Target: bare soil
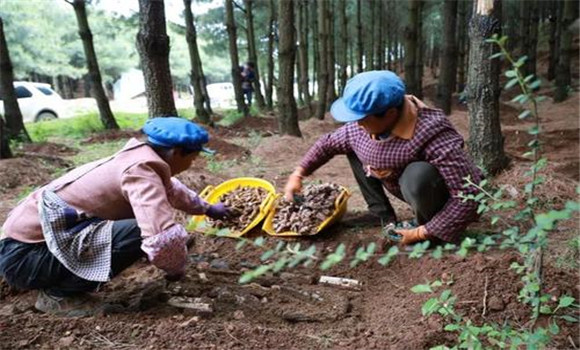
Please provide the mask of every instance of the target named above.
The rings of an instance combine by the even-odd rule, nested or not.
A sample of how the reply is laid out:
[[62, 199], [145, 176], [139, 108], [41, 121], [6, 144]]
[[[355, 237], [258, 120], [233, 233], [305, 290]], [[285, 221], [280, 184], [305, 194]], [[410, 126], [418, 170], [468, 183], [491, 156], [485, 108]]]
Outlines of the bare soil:
[[[257, 349], [424, 349], [440, 344], [452, 345], [456, 335], [443, 330], [446, 322], [439, 317], [426, 318], [421, 315], [421, 305], [432, 295], [411, 293], [410, 287], [438, 279], [449, 282], [448, 288], [458, 297], [457, 310], [477, 324], [509, 322], [516, 327], [528, 327], [530, 309], [517, 301], [521, 279], [509, 266], [522, 258], [516, 252], [496, 250], [485, 253], [473, 253], [464, 258], [454, 255], [436, 259], [428, 256], [416, 261], [402, 254], [385, 268], [374, 261], [351, 268], [344, 262], [323, 274], [356, 279], [363, 284], [359, 289], [332, 287], [316, 283], [322, 272], [315, 267], [295, 269], [278, 275], [268, 275], [246, 286], [237, 283], [240, 273], [258, 264], [262, 249], [249, 247], [235, 250], [235, 240], [196, 235], [196, 243], [190, 252], [190, 263], [185, 280], [167, 285], [159, 270], [141, 261], [95, 293], [112, 304], [120, 304], [122, 308], [112, 308], [102, 315], [77, 319], [66, 319], [40, 314], [32, 308], [37, 293], [14, 291], [0, 281], [0, 348], [5, 349]], [[201, 159], [179, 178], [197, 191], [235, 176], [258, 176], [273, 182], [280, 191], [288, 175], [311, 144], [320, 136], [335, 129], [338, 125], [328, 118], [324, 120], [309, 119], [301, 122], [302, 139], [276, 134], [276, 120], [271, 117], [249, 117], [233, 127], [212, 129], [210, 147], [219, 151], [214, 160]], [[556, 105], [547, 100], [541, 107], [546, 117], [542, 120], [544, 153], [551, 162], [543, 172], [547, 183], [538, 193], [544, 202], [560, 205], [577, 196], [575, 190], [579, 180], [578, 161], [578, 96], [576, 92], [568, 101]], [[287, 240], [307, 245], [314, 243], [319, 251], [328, 251], [344, 241], [351, 254], [362, 244], [379, 240], [379, 223], [369, 214], [345, 158], [337, 157], [318, 171], [310, 180], [335, 182], [351, 188], [353, 195], [349, 202], [349, 211], [341, 223], [316, 236]], [[26, 186], [38, 185], [50, 179], [56, 167], [34, 158], [25, 157], [0, 162], [0, 183], [5, 184], [0, 193], [0, 221], [4, 220], [9, 209]], [[580, 298], [580, 285], [576, 271], [558, 267], [556, 260], [564, 255], [566, 241], [578, 235], [577, 221], [569, 221], [550, 237], [552, 246], [544, 270], [544, 290], [557, 297], [565, 294]], [[504, 126], [506, 149], [512, 159], [511, 167], [494, 179], [493, 183], [511, 185], [516, 191], [513, 196], [523, 196], [524, 174], [531, 162], [521, 156], [529, 139], [525, 124], [506, 122]], [[580, 345], [578, 327], [558, 320], [561, 332], [552, 343], [553, 348], [564, 349]], [[167, 300], [175, 296], [198, 298], [211, 306], [213, 312], [201, 314], [168, 305]], [[468, 119], [466, 107], [457, 105], [450, 118], [460, 132], [468, 137]], [[400, 219], [411, 219], [412, 213], [405, 203], [392, 199]], [[229, 163], [217, 173], [208, 170], [209, 161]], [[502, 122], [517, 114], [517, 110], [506, 104]], [[114, 136], [95, 135], [87, 142], [100, 142]], [[490, 230], [485, 217], [474, 228]], [[266, 238], [266, 247], [274, 246], [279, 238]], [[248, 233], [250, 239], [264, 234], [259, 229]], [[50, 155], [66, 158], [66, 154], [57, 154], [49, 147]], [[188, 218], [178, 213], [178, 219], [185, 223]], [[431, 104], [431, 96], [427, 92], [425, 100]]]

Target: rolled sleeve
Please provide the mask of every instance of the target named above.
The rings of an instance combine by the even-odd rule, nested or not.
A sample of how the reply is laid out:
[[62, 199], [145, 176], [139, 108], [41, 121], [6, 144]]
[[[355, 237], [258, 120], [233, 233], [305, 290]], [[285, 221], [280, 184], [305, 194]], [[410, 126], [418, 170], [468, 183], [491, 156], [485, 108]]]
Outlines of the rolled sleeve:
[[467, 194], [475, 194], [479, 192], [475, 187], [464, 188], [465, 177], [470, 176], [472, 180], [477, 183], [482, 179], [481, 171], [476, 167], [463, 150], [463, 140], [457, 132], [451, 128], [436, 135], [427, 146], [425, 151], [426, 161], [436, 167], [445, 181], [450, 194], [450, 198], [442, 210], [438, 213], [425, 225], [429, 235], [433, 235], [446, 241], [457, 242], [460, 238], [462, 233], [469, 224], [478, 218], [476, 211], [478, 206], [476, 202], [470, 201], [463, 202], [458, 196], [460, 192]]
[[209, 206], [207, 202], [200, 198], [198, 194], [195, 191], [191, 190], [176, 178], [171, 178], [171, 187], [168, 193], [168, 199], [171, 205], [175, 208], [191, 215], [196, 215], [205, 214]]
[[[349, 141], [349, 129], [354, 126], [350, 124], [346, 124], [333, 132], [325, 135], [320, 138], [307, 152], [300, 163], [300, 165], [304, 170], [304, 175], [309, 175], [326, 163], [336, 155], [341, 154], [346, 154], [352, 151]], [[358, 127], [355, 124], [354, 127]]]
[[180, 275], [184, 273], [187, 261], [187, 252], [186, 243], [188, 235], [183, 226], [177, 224], [151, 237], [146, 238], [142, 242], [141, 248], [147, 255], [150, 262], [157, 267], [163, 270], [169, 275]]

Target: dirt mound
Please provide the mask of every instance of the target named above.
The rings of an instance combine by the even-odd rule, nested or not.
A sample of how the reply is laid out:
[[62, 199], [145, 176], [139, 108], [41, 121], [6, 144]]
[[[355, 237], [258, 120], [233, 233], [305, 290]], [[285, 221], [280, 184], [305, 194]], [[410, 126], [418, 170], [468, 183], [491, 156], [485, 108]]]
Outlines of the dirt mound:
[[99, 143], [118, 140], [125, 139], [136, 138], [140, 138], [144, 135], [138, 130], [105, 130], [107, 131], [100, 132], [83, 140], [81, 143], [82, 145], [87, 144], [95, 143]]
[[215, 151], [216, 151], [216, 158], [221, 159], [233, 159], [242, 157], [249, 156], [251, 152], [245, 148], [228, 142], [218, 137], [211, 137], [209, 143], [208, 141], [207, 147]]
[[38, 186], [52, 179], [52, 173], [58, 168], [66, 168], [71, 166], [71, 163], [61, 158], [57, 157], [39, 155], [34, 157], [29, 155], [25, 158], [16, 158], [0, 160], [0, 193], [16, 188], [20, 186], [24, 187], [29, 186]]
[[267, 117], [261, 117], [249, 116], [251, 117], [242, 118], [234, 125], [225, 127], [217, 125], [215, 128], [209, 129], [211, 135], [215, 135], [223, 138], [232, 137], [245, 137], [249, 136], [251, 132], [259, 132], [270, 135], [277, 133], [277, 120], [269, 116]]
[[70, 147], [62, 144], [49, 142], [42, 142], [40, 143], [32, 143], [24, 144], [21, 148], [14, 150], [17, 152], [43, 154], [55, 156], [69, 156], [77, 154], [80, 150], [79, 149]]
[[[540, 142], [542, 146], [541, 152], [542, 156], [554, 161], [578, 160], [580, 137], [577, 129], [567, 130], [547, 131], [540, 134]], [[530, 150], [528, 143], [535, 138], [526, 131], [514, 130], [505, 130], [503, 134], [505, 138], [506, 151], [513, 157], [521, 158], [523, 161], [522, 154]]]

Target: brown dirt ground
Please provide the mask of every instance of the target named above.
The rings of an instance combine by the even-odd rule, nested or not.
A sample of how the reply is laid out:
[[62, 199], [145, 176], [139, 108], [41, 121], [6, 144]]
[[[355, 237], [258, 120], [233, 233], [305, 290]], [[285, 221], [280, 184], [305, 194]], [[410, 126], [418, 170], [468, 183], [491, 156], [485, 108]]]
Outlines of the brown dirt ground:
[[[324, 274], [357, 279], [362, 282], [362, 288], [355, 290], [324, 286], [316, 283], [321, 271], [315, 268], [299, 268], [280, 275], [269, 275], [249, 285], [239, 285], [236, 280], [244, 270], [259, 263], [260, 249], [249, 248], [236, 251], [234, 240], [198, 235], [190, 257], [192, 262], [183, 281], [166, 286], [160, 272], [141, 261], [103, 288], [98, 294], [107, 300], [123, 304], [123, 311], [82, 319], [65, 319], [40, 314], [31, 309], [36, 293], [13, 291], [0, 281], [0, 349], [89, 349], [98, 348], [121, 349], [403, 349], [424, 349], [440, 344], [452, 345], [455, 334], [444, 331], [445, 322], [439, 317], [427, 318], [421, 317], [421, 306], [431, 295], [410, 293], [411, 286], [439, 279], [451, 281], [449, 287], [458, 298], [457, 310], [478, 324], [484, 322], [501, 324], [507, 321], [519, 328], [527, 325], [530, 310], [517, 301], [521, 280], [509, 267], [512, 262], [521, 260], [517, 253], [505, 251], [470, 254], [466, 259], [453, 255], [438, 260], [431, 257], [413, 260], [401, 255], [386, 268], [373, 262], [350, 269], [345, 262]], [[301, 122], [303, 139], [277, 135], [275, 118], [250, 117], [234, 127], [213, 129], [210, 146], [219, 152], [213, 162], [229, 162], [218, 174], [209, 172], [207, 159], [201, 159], [179, 178], [198, 192], [208, 185], [241, 175], [264, 177], [281, 189], [287, 176], [311, 144], [322, 134], [333, 130], [338, 126], [328, 118], [322, 121], [310, 119]], [[556, 105], [548, 101], [542, 104], [544, 153], [551, 160], [544, 172], [548, 183], [537, 192], [544, 202], [559, 204], [576, 197], [574, 189], [578, 183], [578, 96], [576, 92], [568, 101]], [[349, 187], [354, 192], [349, 202], [349, 211], [341, 223], [316, 236], [297, 240], [306, 245], [314, 243], [319, 251], [327, 251], [344, 242], [352, 253], [359, 245], [378, 240], [378, 222], [365, 213], [366, 207], [344, 157], [338, 157], [314, 174], [312, 180], [333, 181]], [[38, 185], [51, 178], [55, 166], [27, 157], [0, 162], [0, 180], [8, 184], [1, 193], [0, 221], [4, 220], [17, 195], [27, 186]], [[556, 296], [567, 294], [580, 298], [580, 285], [576, 271], [556, 267], [556, 254], [564, 254], [566, 241], [578, 234], [577, 222], [570, 221], [554, 234], [545, 269], [544, 290]], [[506, 149], [513, 159], [512, 166], [493, 180], [495, 184], [506, 184], [520, 190], [526, 181], [523, 175], [530, 163], [520, 156], [528, 140], [525, 124], [506, 122], [504, 126]], [[174, 295], [197, 297], [212, 305], [213, 314], [200, 316], [169, 306], [165, 300]], [[567, 348], [580, 343], [577, 327], [558, 321], [561, 331], [552, 344], [553, 348]], [[468, 118], [465, 106], [457, 106], [450, 119], [465, 137], [468, 133]], [[394, 200], [395, 209], [403, 220], [413, 215], [406, 204]], [[506, 121], [518, 111], [505, 104], [501, 121]], [[114, 136], [96, 136], [87, 142], [99, 142]], [[274, 246], [278, 240], [268, 237], [266, 246]], [[66, 156], [47, 146], [48, 154]], [[248, 235], [253, 238], [261, 235], [258, 229]], [[484, 220], [474, 227], [489, 228]], [[129, 133], [119, 137], [127, 138], [135, 135]], [[31, 153], [43, 153], [40, 147]], [[47, 165], [39, 171], [38, 164]]]

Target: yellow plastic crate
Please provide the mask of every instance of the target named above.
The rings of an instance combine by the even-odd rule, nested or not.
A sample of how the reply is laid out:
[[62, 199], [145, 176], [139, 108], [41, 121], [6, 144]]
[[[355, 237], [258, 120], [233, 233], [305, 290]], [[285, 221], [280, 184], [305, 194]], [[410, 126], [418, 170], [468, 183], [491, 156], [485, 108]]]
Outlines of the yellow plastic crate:
[[[263, 179], [246, 177], [244, 178], [237, 178], [226, 181], [216, 186], [208, 186], [200, 193], [200, 197], [211, 204], [216, 204], [221, 196], [239, 187], [257, 187], [265, 189], [268, 193], [266, 197], [261, 204], [259, 213], [253, 221], [241, 231], [233, 231], [226, 237], [238, 237], [243, 235], [260, 223], [268, 214], [271, 210], [273, 204], [276, 197], [276, 191], [273, 185], [269, 182]], [[191, 220], [196, 227], [206, 219], [205, 215], [201, 215], [197, 216], [193, 216]]]
[[[335, 209], [331, 216], [322, 222], [318, 227], [315, 234], [317, 234], [327, 227], [335, 223], [341, 219], [346, 212], [348, 199], [351, 195], [347, 188], [341, 186], [342, 190], [335, 201]], [[278, 194], [275, 198], [271, 206], [271, 210], [266, 217], [262, 227], [263, 231], [273, 236], [285, 237], [298, 236], [304, 236], [294, 231], [289, 231], [278, 233], [275, 232], [273, 225], [273, 221], [275, 214], [278, 201], [283, 195]]]

